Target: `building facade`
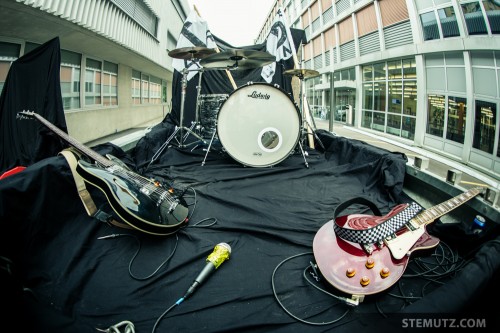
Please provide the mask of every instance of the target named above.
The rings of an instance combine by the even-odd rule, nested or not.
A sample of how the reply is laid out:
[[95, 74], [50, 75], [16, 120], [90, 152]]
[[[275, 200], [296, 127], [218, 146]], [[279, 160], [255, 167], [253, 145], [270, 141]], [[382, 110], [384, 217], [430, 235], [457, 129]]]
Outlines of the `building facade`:
[[168, 55], [169, 51], [175, 49], [183, 24], [190, 10], [186, 0], [0, 0], [0, 90], [4, 83], [11, 63], [34, 48], [56, 37], [60, 38], [61, 52], [61, 88], [66, 119], [69, 135], [83, 144], [105, 136], [137, 127], [160, 122], [170, 110], [173, 71], [172, 60]]
[[320, 75], [305, 80], [305, 93], [314, 117], [329, 119], [331, 123], [338, 122], [431, 151], [472, 167], [498, 179], [500, 174], [500, 1], [492, 0], [276, 0], [256, 41], [262, 41], [268, 34], [278, 8], [283, 8], [289, 27], [305, 30], [308, 42], [301, 47], [299, 65], [303, 68], [317, 70]]

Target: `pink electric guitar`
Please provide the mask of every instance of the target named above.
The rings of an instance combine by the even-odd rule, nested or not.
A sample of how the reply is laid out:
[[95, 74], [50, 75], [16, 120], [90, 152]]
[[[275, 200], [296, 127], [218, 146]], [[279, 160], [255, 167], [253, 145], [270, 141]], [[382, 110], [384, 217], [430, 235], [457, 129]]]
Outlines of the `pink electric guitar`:
[[[368, 246], [350, 242], [337, 236], [334, 230], [334, 220], [331, 220], [321, 227], [315, 236], [313, 243], [313, 250], [317, 265], [323, 276], [329, 283], [339, 290], [348, 294], [361, 296], [378, 293], [390, 287], [400, 279], [406, 268], [411, 254], [417, 250], [433, 248], [438, 245], [440, 240], [426, 233], [426, 225], [451, 211], [482, 192], [483, 188], [472, 188], [466, 192], [422, 212], [414, 217], [395, 233], [376, 244]], [[398, 205], [384, 217], [356, 214], [337, 217], [336, 221], [338, 225], [344, 228], [360, 229], [360, 225], [377, 224], [390, 218], [403, 209], [405, 205]]]

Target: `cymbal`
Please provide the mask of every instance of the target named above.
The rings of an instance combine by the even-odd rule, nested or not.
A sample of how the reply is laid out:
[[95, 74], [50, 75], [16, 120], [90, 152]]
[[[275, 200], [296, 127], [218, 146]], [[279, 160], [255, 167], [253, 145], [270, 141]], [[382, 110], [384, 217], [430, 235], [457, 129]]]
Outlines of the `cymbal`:
[[241, 49], [230, 49], [230, 50], [211, 55], [200, 61], [201, 67], [212, 68], [222, 68], [233, 67], [236, 69], [248, 69], [261, 67], [267, 65], [276, 61], [275, 56], [267, 52]]
[[212, 48], [200, 47], [184, 47], [186, 48], [181, 48], [175, 49], [169, 52], [168, 55], [173, 58], [182, 59], [202, 59], [206, 57], [215, 53], [216, 53], [216, 50]]
[[307, 78], [308, 77], [313, 77], [319, 75], [319, 72], [315, 70], [307, 69], [289, 69], [291, 70], [287, 70], [283, 73], [286, 75], [290, 75]]

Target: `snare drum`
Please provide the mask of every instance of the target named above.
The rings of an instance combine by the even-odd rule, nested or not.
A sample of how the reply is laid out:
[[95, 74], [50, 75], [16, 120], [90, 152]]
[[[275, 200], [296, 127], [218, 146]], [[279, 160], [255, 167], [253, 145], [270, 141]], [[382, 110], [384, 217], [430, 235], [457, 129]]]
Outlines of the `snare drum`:
[[211, 139], [213, 135], [216, 130], [217, 116], [220, 109], [222, 103], [228, 98], [228, 94], [205, 94], [199, 96], [198, 103], [198, 107], [200, 127], [200, 135], [205, 139]]
[[288, 94], [278, 87], [265, 83], [250, 83], [233, 91], [222, 105], [217, 118], [217, 135], [223, 147], [232, 158], [245, 165], [255, 167], [265, 167], [275, 165], [288, 157], [296, 146], [300, 137], [301, 120], [300, 113], [296, 104]]

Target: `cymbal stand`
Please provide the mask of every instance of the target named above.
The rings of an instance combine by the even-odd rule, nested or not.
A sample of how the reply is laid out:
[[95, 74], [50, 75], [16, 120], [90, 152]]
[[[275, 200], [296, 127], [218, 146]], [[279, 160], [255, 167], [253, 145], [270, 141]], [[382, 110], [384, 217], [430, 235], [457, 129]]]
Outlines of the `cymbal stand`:
[[[298, 74], [297, 77], [299, 78], [300, 82], [300, 110], [302, 118], [302, 124], [308, 125], [307, 126], [307, 128], [302, 128], [301, 133], [301, 137], [305, 131], [306, 134], [310, 128], [315, 138], [323, 149], [324, 150], [325, 148], [321, 141], [319, 137], [317, 136], [316, 131], [317, 130], [313, 115], [309, 106], [308, 104], [308, 107], [309, 115], [313, 123], [313, 126], [309, 123], [305, 115], [304, 110], [303, 82], [304, 78], [305, 78], [303, 74]], [[308, 103], [307, 100], [304, 102]], [[302, 150], [302, 145], [301, 148]]]
[[[183, 148], [189, 146], [185, 144], [185, 140], [190, 134], [201, 140], [205, 145], [206, 141], [202, 137], [197, 134], [192, 130], [196, 123], [192, 123], [191, 127], [184, 127], [183, 120], [184, 122], [184, 116], [185, 102], [187, 83], [187, 76], [189, 71], [200, 71], [200, 69], [189, 70], [188, 68], [184, 68], [182, 72], [182, 80], [181, 103], [179, 123], [179, 126], [177, 126], [174, 132], [174, 138], [179, 132], [179, 137], [177, 141], [179, 148]], [[184, 131], [188, 132], [184, 136]]]

